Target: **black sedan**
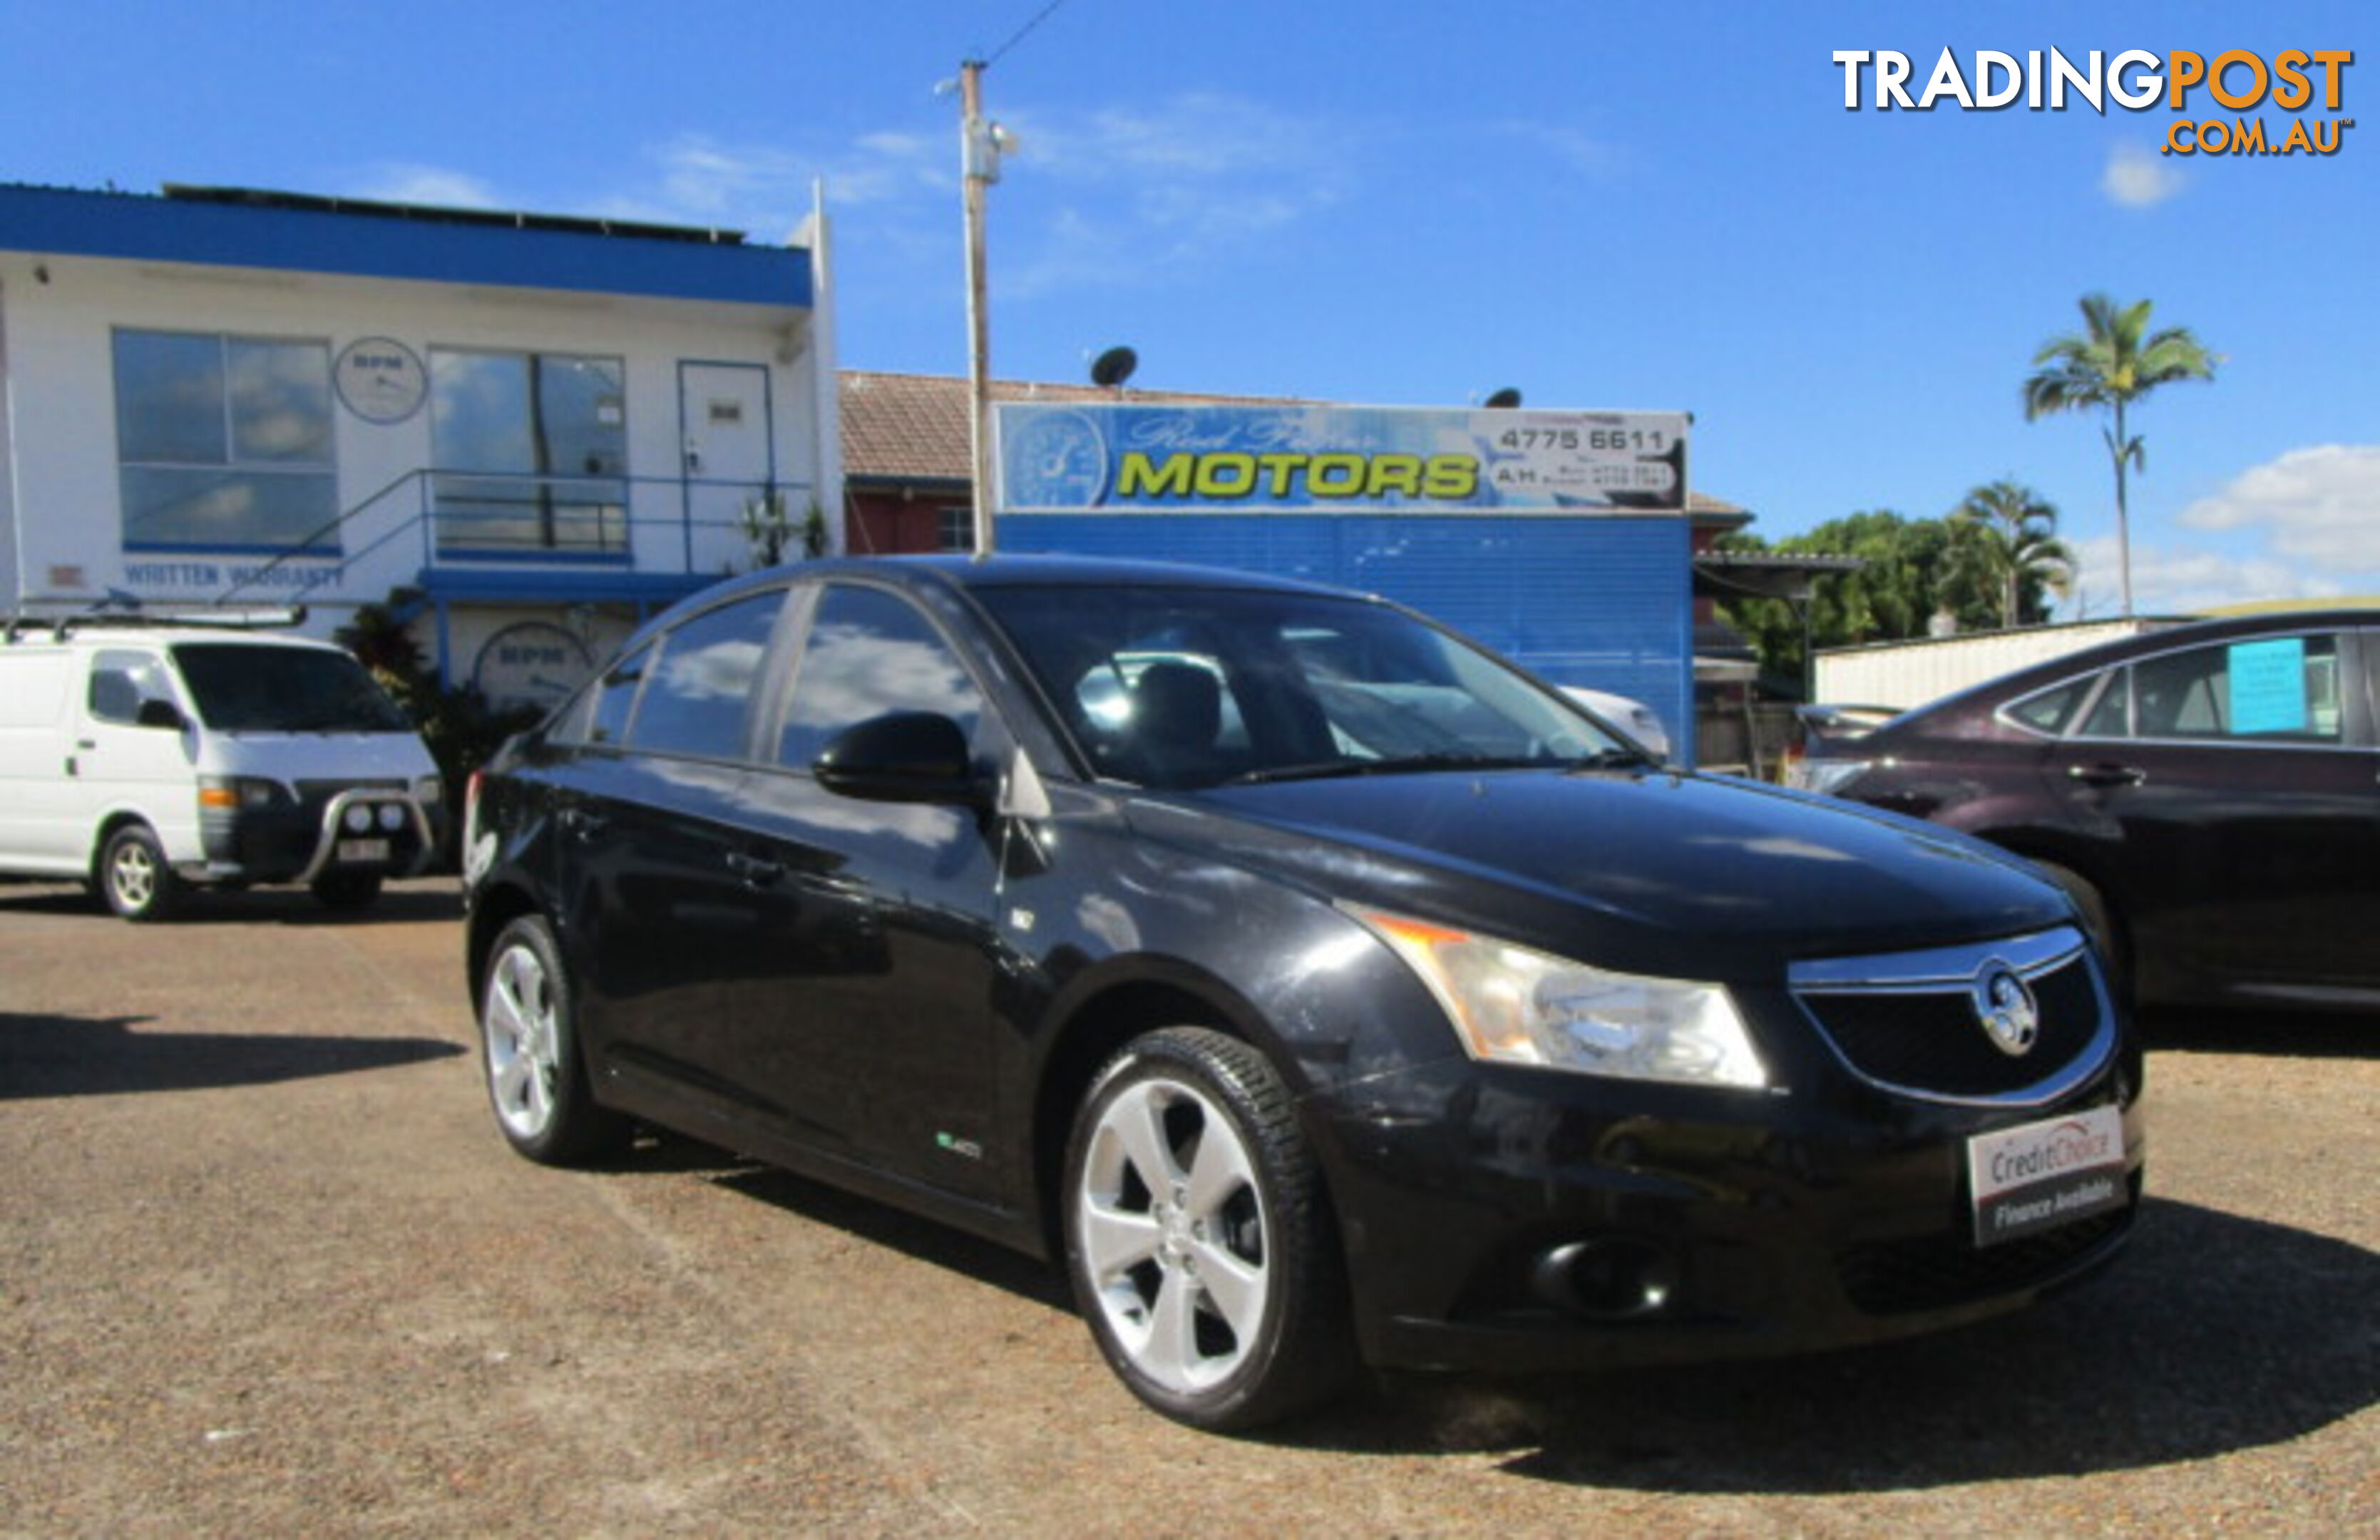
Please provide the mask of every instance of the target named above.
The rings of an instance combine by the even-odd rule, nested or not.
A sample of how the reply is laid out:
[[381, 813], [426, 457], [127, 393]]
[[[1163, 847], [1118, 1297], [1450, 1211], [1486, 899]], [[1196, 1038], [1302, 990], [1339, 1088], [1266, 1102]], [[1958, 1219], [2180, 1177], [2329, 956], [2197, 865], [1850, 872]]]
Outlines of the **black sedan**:
[[2139, 1000], [2199, 1005], [2273, 1005], [2368, 1010], [2380, 1002], [2380, 610], [2267, 613], [2159, 629], [2032, 666], [1851, 736], [1813, 736], [1796, 783], [1955, 828], [2031, 858], [2072, 892]]
[[2064, 892], [1980, 843], [1892, 816], [1659, 766], [1560, 694], [1405, 610], [1316, 587], [1157, 565], [1001, 557], [806, 564], [729, 582], [661, 616], [541, 728], [513, 742], [470, 789], [468, 962], [497, 1123], [522, 1155], [557, 1164], [613, 1155], [643, 1122], [768, 1158], [1039, 1255], [1062, 1258], [1105, 1356], [1147, 1403], [1196, 1426], [1243, 1429], [1328, 1398], [1362, 1366], [1577, 1367], [1797, 1351], [1895, 1337], [1994, 1316], [2098, 1267], [2121, 1246], [2141, 1192], [2140, 1064]]

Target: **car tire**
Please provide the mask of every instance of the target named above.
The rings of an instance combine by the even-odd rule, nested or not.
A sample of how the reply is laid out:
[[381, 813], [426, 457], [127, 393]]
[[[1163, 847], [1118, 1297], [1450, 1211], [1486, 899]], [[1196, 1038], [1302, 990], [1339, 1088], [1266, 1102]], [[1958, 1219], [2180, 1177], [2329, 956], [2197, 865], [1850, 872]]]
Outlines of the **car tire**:
[[1135, 1038], [1100, 1073], [1076, 1114], [1065, 1166], [1062, 1219], [1066, 1260], [1077, 1302], [1111, 1368], [1144, 1403], [1177, 1421], [1212, 1432], [1245, 1431], [1330, 1400], [1344, 1388], [1357, 1367], [1342, 1255], [1318, 1164], [1296, 1120], [1287, 1087], [1259, 1050], [1208, 1028], [1172, 1027]]
[[133, 823], [115, 830], [103, 844], [95, 883], [112, 913], [136, 924], [166, 919], [181, 903], [186, 886], [173, 868], [154, 833], [144, 824]]
[[2084, 929], [2099, 952], [2111, 992], [2120, 1000], [2129, 1000], [2131, 979], [2128, 950], [2119, 919], [2099, 888], [2079, 873], [2056, 862], [2036, 859], [2034, 866], [2068, 893], [2082, 916]]
[[541, 1164], [565, 1166], [588, 1163], [625, 1147], [631, 1129], [625, 1118], [595, 1103], [577, 1035], [573, 992], [551, 928], [541, 916], [516, 917], [498, 934], [480, 980], [481, 1049], [491, 1105], [502, 1134], [519, 1154]]
[[340, 912], [358, 911], [370, 906], [378, 898], [383, 887], [383, 877], [378, 872], [330, 871], [316, 877], [310, 886], [314, 898], [325, 908]]

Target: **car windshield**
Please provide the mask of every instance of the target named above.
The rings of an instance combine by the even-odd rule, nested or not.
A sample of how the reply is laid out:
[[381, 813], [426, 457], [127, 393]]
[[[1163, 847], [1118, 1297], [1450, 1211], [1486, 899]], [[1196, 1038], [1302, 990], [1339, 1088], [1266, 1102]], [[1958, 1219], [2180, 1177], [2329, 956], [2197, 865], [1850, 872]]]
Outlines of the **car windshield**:
[[233, 732], [392, 733], [411, 731], [411, 722], [357, 661], [344, 653], [310, 648], [227, 643], [184, 643], [172, 650], [201, 719], [213, 729]]
[[1087, 757], [1101, 775], [1161, 788], [1414, 771], [1636, 762], [1638, 755], [1566, 703], [1488, 655], [1395, 609], [1357, 600], [1269, 590], [1126, 585], [1114, 587], [987, 587], [977, 595], [1014, 642]]

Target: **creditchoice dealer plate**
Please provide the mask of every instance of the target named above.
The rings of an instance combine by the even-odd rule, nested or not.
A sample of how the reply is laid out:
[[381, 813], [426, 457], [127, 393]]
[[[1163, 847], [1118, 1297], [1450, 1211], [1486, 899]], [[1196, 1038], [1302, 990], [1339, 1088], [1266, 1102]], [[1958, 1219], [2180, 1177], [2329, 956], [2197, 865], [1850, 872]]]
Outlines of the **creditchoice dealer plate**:
[[2008, 1242], [2120, 1207], [2126, 1200], [2123, 1134], [2119, 1110], [2111, 1106], [2011, 1128], [1970, 1140], [1968, 1151], [1976, 1243], [1979, 1247]]

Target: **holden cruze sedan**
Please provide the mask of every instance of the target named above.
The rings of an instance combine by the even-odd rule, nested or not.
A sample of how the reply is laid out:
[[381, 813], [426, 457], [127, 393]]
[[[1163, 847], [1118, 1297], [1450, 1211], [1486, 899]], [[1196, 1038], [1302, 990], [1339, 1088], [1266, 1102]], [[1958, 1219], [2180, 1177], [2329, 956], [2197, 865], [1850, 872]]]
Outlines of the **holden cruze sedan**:
[[1814, 737], [1794, 776], [1796, 783], [1973, 833], [2032, 859], [2076, 897], [2118, 978], [2143, 1002], [2371, 1010], [2380, 994], [2380, 611], [2273, 612], [2154, 630], [2023, 669], [1896, 718], [1859, 736]]
[[1162, 1413], [1210, 1429], [1244, 1429], [1327, 1399], [1361, 1366], [1577, 1368], [1819, 1349], [1935, 1329], [2010, 1310], [2106, 1263], [2126, 1239], [2141, 1194], [2140, 1063], [2064, 891], [1978, 842], [1887, 814], [1654, 765], [1551, 687], [1392, 604], [1290, 582], [1159, 565], [1005, 557], [812, 563], [728, 582], [658, 617], [594, 681], [474, 780], [468, 819], [468, 967], [496, 1122], [523, 1156], [559, 1164], [616, 1153], [637, 1123], [666, 1125], [1062, 1262], [1101, 1350], [1128, 1388]]

